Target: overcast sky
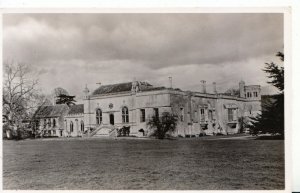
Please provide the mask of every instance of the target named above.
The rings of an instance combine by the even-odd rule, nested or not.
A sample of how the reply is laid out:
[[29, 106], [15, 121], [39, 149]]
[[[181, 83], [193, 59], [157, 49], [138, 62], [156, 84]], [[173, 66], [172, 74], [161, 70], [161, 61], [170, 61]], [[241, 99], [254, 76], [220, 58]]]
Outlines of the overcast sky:
[[71, 94], [81, 96], [86, 83], [91, 91], [97, 87], [96, 83], [108, 84], [132, 81], [135, 76], [137, 80], [146, 81], [155, 85], [167, 86], [169, 76], [173, 76], [173, 86], [186, 90], [200, 91], [200, 80], [207, 80], [207, 90], [210, 92], [213, 80], [217, 83], [218, 91], [223, 92], [229, 88], [238, 87], [238, 81], [243, 80], [248, 84], [260, 84], [263, 88], [263, 92], [274, 91], [268, 86], [266, 75], [262, 70], [265, 62], [279, 62], [275, 55], [279, 51], [283, 51], [283, 14], [215, 14], [199, 14], [193, 13], [191, 14], [5, 14], [3, 18], [3, 59], [26, 63], [32, 65], [39, 74], [40, 86], [45, 93], [50, 93], [55, 87], [63, 87]]

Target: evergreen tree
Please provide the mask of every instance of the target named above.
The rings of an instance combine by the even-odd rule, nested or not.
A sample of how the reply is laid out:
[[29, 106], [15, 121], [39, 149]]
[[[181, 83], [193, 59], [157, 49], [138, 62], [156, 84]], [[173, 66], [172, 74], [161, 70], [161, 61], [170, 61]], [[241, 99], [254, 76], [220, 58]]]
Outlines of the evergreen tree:
[[75, 104], [75, 102], [76, 102], [74, 98], [76, 97], [74, 96], [69, 95], [69, 94], [64, 88], [58, 87], [54, 89], [53, 93], [53, 97], [57, 98], [56, 99], [55, 104], [67, 104], [69, 106]]
[[61, 94], [59, 95], [58, 95], [56, 100], [56, 104], [67, 104], [68, 106], [73, 105], [74, 105], [76, 101], [75, 102], [75, 98], [74, 100], [75, 96], [65, 95], [66, 94]]
[[[279, 134], [284, 136], [284, 67], [279, 67], [276, 63], [270, 62], [272, 63], [266, 63], [266, 66], [264, 70], [268, 75], [271, 80], [267, 83], [274, 85], [279, 90], [279, 94], [273, 95], [269, 98], [262, 107], [262, 111], [261, 114], [254, 118], [252, 118], [252, 124], [251, 129], [253, 134], [256, 134], [260, 132], [264, 133]], [[278, 52], [276, 56], [280, 57], [281, 61], [284, 61], [284, 53]]]

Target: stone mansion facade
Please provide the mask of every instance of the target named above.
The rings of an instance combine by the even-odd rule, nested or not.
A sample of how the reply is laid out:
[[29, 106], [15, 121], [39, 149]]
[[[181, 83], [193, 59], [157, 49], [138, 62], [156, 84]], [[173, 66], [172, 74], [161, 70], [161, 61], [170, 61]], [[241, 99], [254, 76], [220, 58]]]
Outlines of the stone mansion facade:
[[148, 128], [147, 122], [153, 115], [157, 116], [161, 116], [163, 112], [170, 112], [178, 115], [178, 121], [176, 129], [171, 135], [185, 137], [194, 136], [198, 136], [202, 134], [211, 135], [218, 133], [227, 134], [233, 134], [241, 131], [241, 117], [244, 120], [251, 116], [256, 116], [261, 110], [261, 89], [259, 85], [246, 85], [242, 80], [239, 84], [239, 96], [233, 96], [217, 93], [216, 84], [213, 82], [213, 93], [206, 93], [206, 82], [201, 80], [201, 92], [183, 91], [180, 89], [174, 89], [171, 85], [168, 87], [156, 87], [146, 82], [137, 81], [108, 85], [102, 85], [91, 93], [87, 87], [83, 90], [85, 95], [82, 104], [69, 106], [63, 105], [44, 106], [39, 109], [36, 116], [39, 121], [39, 129], [48, 134], [60, 137], [73, 137], [78, 136], [89, 137], [112, 136], [128, 135], [140, 137], [151, 135], [151, 128]]

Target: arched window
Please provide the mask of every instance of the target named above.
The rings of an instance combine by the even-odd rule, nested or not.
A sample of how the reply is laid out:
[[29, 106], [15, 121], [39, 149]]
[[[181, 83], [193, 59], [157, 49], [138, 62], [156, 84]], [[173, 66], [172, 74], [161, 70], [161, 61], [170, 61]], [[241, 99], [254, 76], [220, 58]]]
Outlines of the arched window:
[[57, 120], [53, 119], [53, 127], [56, 127], [56, 121]]
[[70, 131], [72, 134], [73, 130], [73, 122], [71, 120], [70, 125]]
[[127, 107], [123, 107], [122, 110], [122, 119], [123, 123], [128, 123], [129, 122], [129, 118], [128, 109]]
[[98, 125], [102, 123], [102, 113], [101, 109], [97, 109], [96, 112], [96, 124], [98, 124]]
[[84, 132], [84, 121], [81, 121], [81, 131]]

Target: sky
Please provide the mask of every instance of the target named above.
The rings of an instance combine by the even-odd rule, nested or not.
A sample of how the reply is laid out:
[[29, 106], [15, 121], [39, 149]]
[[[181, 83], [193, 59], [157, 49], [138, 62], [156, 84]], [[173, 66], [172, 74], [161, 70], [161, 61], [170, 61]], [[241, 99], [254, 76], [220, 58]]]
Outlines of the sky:
[[237, 88], [239, 81], [244, 80], [246, 85], [257, 84], [261, 85], [263, 94], [271, 94], [277, 91], [267, 83], [268, 79], [262, 70], [267, 62], [274, 62], [282, 65], [279, 59], [275, 56], [278, 51], [283, 51], [283, 14], [277, 13], [185, 13], [161, 14], [157, 13], [121, 14], [112, 13], [74, 14], [46, 14], [3, 14], [3, 60], [25, 63], [31, 66], [38, 76], [40, 89], [46, 94], [53, 92], [54, 88], [60, 87], [64, 88], [71, 94], [81, 98], [86, 84], [91, 91], [98, 87], [98, 83], [104, 85], [131, 81], [135, 79], [141, 81], [146, 81], [157, 86], [168, 86], [168, 77], [171, 76], [173, 80], [173, 87], [180, 88], [184, 90], [201, 91], [200, 80], [206, 80], [208, 93], [212, 91], [212, 82], [216, 82], [218, 92], [224, 92], [230, 88]]

